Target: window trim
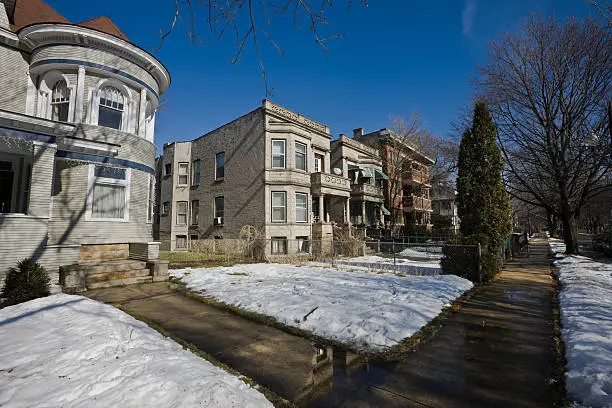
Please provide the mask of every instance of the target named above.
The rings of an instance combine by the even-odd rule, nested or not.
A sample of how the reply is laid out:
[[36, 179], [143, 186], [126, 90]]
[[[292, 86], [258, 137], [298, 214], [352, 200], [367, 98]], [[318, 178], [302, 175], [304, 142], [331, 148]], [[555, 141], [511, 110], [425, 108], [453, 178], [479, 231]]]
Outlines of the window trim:
[[[195, 226], [199, 225], [199, 200], [193, 200], [192, 199], [191, 204], [190, 225]], [[197, 208], [193, 208], [195, 203], [197, 203]]]
[[[285, 169], [287, 166], [286, 160], [287, 146], [287, 140], [285, 139], [271, 139], [271, 168], [276, 169]], [[276, 142], [282, 142], [283, 144], [283, 155], [282, 153], [283, 161], [283, 166], [281, 167], [274, 166], [274, 143]]]
[[39, 84], [37, 92], [37, 112], [36, 116], [47, 119], [52, 120], [52, 108], [51, 104], [52, 98], [52, 93], [53, 89], [58, 82], [62, 80], [65, 81], [69, 95], [69, 106], [67, 122], [74, 122], [76, 118], [74, 118], [76, 102], [76, 88], [75, 84], [71, 84], [66, 75], [58, 70], [50, 70], [44, 74]]
[[[189, 184], [189, 177], [190, 173], [189, 168], [189, 162], [180, 162], [178, 163], [177, 164], [177, 186], [188, 186]], [[185, 174], [181, 174], [181, 165], [186, 165], [186, 170]], [[186, 181], [185, 183], [181, 183], [180, 181], [181, 177], [186, 177]]]
[[[192, 161], [192, 166], [191, 170], [192, 176], [192, 186], [197, 186], [200, 184], [201, 178], [201, 160], [197, 159]], [[196, 174], [197, 176], [197, 181], [196, 178]]]
[[[270, 218], [272, 223], [287, 223], [287, 192], [285, 191], [271, 191], [271, 218]], [[283, 194], [284, 200], [284, 219], [282, 220], [275, 220], [274, 217], [274, 195], [276, 194]], [[275, 207], [278, 208], [280, 207]]]
[[[215, 171], [214, 176], [215, 181], [220, 181], [224, 180], [225, 176], [225, 151], [221, 151], [223, 152], [218, 152], [215, 156]], [[218, 165], [218, 157], [223, 154], [223, 165], [221, 166]], [[223, 175], [222, 177], [218, 177], [218, 172], [220, 168], [223, 168]]]
[[213, 212], [213, 218], [219, 218], [219, 216], [217, 214], [218, 210], [217, 203], [217, 199], [222, 199], [223, 205], [223, 213], [220, 217], [225, 221], [225, 196], [223, 195], [219, 196], [215, 196], [213, 200], [213, 207], [214, 205]]
[[[296, 223], [308, 223], [309, 205], [308, 207], [309, 195], [306, 193], [296, 192], [295, 195], [296, 200], [295, 201], [295, 219]], [[300, 195], [305, 196], [305, 205], [306, 203], [305, 211], [306, 219], [304, 220], [298, 220], [298, 215], [297, 217], [298, 211], [298, 203], [297, 196]]]
[[[175, 249], [188, 249], [189, 244], [188, 243], [188, 235], [186, 234], [179, 234], [175, 235]], [[185, 239], [185, 246], [181, 247], [177, 247], [179, 246], [177, 245], [179, 237], [184, 237]]]
[[136, 134], [136, 107], [135, 98], [132, 91], [124, 83], [117, 79], [113, 78], [106, 78], [100, 80], [95, 87], [89, 89], [88, 102], [87, 123], [92, 125], [101, 126], [98, 124], [99, 114], [99, 109], [100, 95], [103, 88], [108, 87], [113, 87], [123, 94], [124, 100], [124, 107], [120, 129], [114, 129], [123, 132]]
[[149, 182], [147, 194], [147, 206], [148, 204], [147, 211], [146, 222], [152, 224], [155, 217], [154, 210], [155, 212], [155, 176], [150, 174], [148, 176]]
[[[296, 253], [299, 254], [305, 254], [310, 253], [310, 246], [311, 240], [309, 236], [296, 236]], [[303, 241], [306, 245], [306, 250], [300, 250], [300, 244], [299, 246], [300, 241]]]
[[[271, 255], [287, 255], [288, 253], [288, 241], [287, 237], [283, 236], [276, 236], [270, 238], [270, 251]], [[274, 242], [276, 241], [284, 241], [284, 251], [282, 252], [274, 251]]]
[[[184, 201], [180, 200], [182, 201], [176, 201], [176, 212], [175, 225], [178, 226], [187, 226], [189, 223], [189, 203], [188, 201]], [[182, 204], [180, 203], [185, 203], [185, 224], [179, 223], [179, 215], [183, 215], [179, 211], [179, 204]]]
[[[103, 165], [90, 163], [88, 167], [88, 185], [86, 201], [85, 221], [118, 222], [129, 222], [130, 201], [131, 187], [131, 169], [117, 166], [105, 166]], [[124, 186], [124, 218], [95, 218], [93, 215], [93, 190], [97, 180], [103, 180], [100, 184], [117, 185]], [[95, 175], [95, 166], [104, 167], [111, 167], [124, 169], [126, 173], [125, 180], [97, 177]]]
[[[308, 169], [308, 149], [307, 144], [301, 142], [295, 141], [294, 148], [294, 168], [298, 170], [300, 170], [307, 171]], [[297, 165], [298, 149], [298, 145], [303, 146], [304, 151], [303, 154], [304, 168], [299, 168]]]

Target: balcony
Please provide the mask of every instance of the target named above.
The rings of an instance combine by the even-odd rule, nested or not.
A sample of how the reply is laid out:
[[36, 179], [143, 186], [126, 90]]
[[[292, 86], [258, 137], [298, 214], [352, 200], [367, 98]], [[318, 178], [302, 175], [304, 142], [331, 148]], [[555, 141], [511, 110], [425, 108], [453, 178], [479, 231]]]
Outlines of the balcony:
[[412, 196], [405, 196], [402, 201], [403, 207], [404, 212], [414, 211], [431, 211], [431, 200], [426, 198], [410, 195]]
[[383, 191], [381, 187], [375, 185], [369, 184], [355, 184], [351, 186], [351, 196], [358, 198], [362, 198], [367, 201], [371, 201], [382, 202], [383, 196]]
[[427, 185], [429, 185], [428, 173], [421, 171], [412, 169], [404, 173], [403, 180], [404, 184], [408, 184], [412, 182]]
[[346, 197], [350, 197], [351, 190], [350, 179], [340, 176], [319, 172], [310, 174], [311, 188], [311, 193], [314, 195], [320, 195], [322, 194]]

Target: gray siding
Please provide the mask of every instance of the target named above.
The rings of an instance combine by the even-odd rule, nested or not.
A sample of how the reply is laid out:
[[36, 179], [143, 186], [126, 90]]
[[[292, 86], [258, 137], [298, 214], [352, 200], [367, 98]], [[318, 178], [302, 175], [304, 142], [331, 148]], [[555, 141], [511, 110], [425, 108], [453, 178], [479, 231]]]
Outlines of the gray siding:
[[34, 157], [31, 175], [30, 194], [28, 209], [28, 214], [35, 216], [49, 216], [50, 198], [52, 184], [54, 161], [56, 149], [37, 145], [34, 145]]
[[0, 109], [21, 113], [25, 113], [26, 108], [27, 80], [29, 65], [20, 51], [0, 45]]

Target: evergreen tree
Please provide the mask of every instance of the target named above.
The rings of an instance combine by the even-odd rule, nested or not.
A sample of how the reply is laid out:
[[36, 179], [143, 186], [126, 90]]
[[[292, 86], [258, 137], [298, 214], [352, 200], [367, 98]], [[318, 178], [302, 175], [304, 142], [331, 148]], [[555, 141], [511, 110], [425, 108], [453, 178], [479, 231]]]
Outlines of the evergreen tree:
[[458, 214], [461, 220], [461, 232], [463, 236], [471, 241], [477, 240], [483, 246], [485, 275], [489, 278], [498, 271], [500, 266], [499, 255], [500, 246], [511, 231], [510, 203], [502, 183], [503, 160], [496, 142], [496, 129], [486, 104], [480, 101], [475, 104], [472, 127], [464, 132], [460, 145], [457, 186], [458, 194]]

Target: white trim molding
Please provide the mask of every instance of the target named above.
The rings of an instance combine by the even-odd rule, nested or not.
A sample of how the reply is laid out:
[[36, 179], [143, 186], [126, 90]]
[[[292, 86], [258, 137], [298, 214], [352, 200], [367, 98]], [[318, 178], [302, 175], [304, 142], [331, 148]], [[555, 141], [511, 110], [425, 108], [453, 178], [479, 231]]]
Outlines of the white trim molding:
[[132, 92], [124, 83], [114, 78], [106, 78], [100, 80], [94, 88], [90, 90], [88, 109], [88, 114], [87, 123], [93, 125], [98, 125], [100, 94], [103, 88], [108, 86], [119, 90], [123, 95], [125, 102], [122, 116], [121, 127], [119, 130], [128, 133], [135, 133], [136, 129], [136, 101]]
[[[131, 176], [131, 169], [127, 168], [111, 166], [106, 166], [99, 164], [90, 163], [88, 170], [88, 185], [86, 201], [85, 221], [118, 222], [129, 222]], [[92, 209], [93, 201], [93, 191], [96, 183], [112, 185], [125, 186], [124, 195], [124, 214], [123, 218], [97, 218], [93, 217]], [[125, 170], [125, 179], [121, 180], [120, 179], [95, 177], [95, 167], [111, 167]]]
[[53, 87], [62, 79], [66, 84], [69, 91], [69, 109], [67, 122], [74, 122], [75, 99], [75, 84], [71, 84], [66, 75], [58, 70], [51, 70], [41, 75], [38, 92], [38, 97], [37, 112], [36, 116], [47, 119], [52, 119], [51, 99]]

